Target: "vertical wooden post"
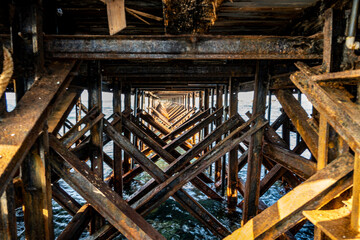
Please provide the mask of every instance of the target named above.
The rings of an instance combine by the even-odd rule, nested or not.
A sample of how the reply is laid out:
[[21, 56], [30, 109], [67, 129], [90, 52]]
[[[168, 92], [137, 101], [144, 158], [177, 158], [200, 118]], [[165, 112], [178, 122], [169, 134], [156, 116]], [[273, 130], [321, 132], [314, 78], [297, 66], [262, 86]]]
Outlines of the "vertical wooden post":
[[[123, 195], [122, 193], [123, 189], [122, 168], [122, 152], [121, 148], [119, 148], [117, 144], [114, 143], [113, 147], [114, 151], [113, 171], [114, 175], [114, 191], [118, 193], [122, 198]], [[116, 78], [113, 84], [114, 85], [113, 90], [113, 112], [116, 113], [120, 114], [120, 118], [122, 117], [121, 112], [121, 83], [122, 82], [117, 79]], [[116, 130], [120, 133], [122, 133], [122, 123], [121, 118], [119, 124], [116, 125]]]
[[[216, 92], [216, 108], [218, 109], [222, 107], [223, 107], [223, 87], [219, 85], [217, 85]], [[221, 172], [222, 168], [221, 163], [221, 159], [219, 159], [219, 160], [215, 162], [215, 182], [216, 182], [220, 181], [221, 177]], [[222, 118], [219, 118], [216, 122], [216, 127], [219, 127], [222, 123]], [[221, 140], [221, 138], [217, 140], [217, 142], [218, 144]]]
[[318, 147], [317, 169], [318, 170], [320, 170], [326, 166], [328, 162], [328, 152], [329, 132], [329, 125], [324, 115], [322, 114], [320, 114], [319, 132]]
[[[88, 103], [89, 109], [96, 107], [99, 114], [102, 112], [102, 81], [100, 71], [100, 61], [90, 61], [88, 64], [88, 77], [89, 105]], [[102, 138], [103, 128], [103, 121], [101, 120], [90, 129], [92, 150], [90, 154], [91, 168], [94, 173], [103, 180], [103, 142]], [[90, 233], [93, 233], [100, 229], [103, 224], [103, 219], [99, 214], [95, 214], [92, 219], [91, 224]]]
[[25, 1], [15, 0], [13, 3], [14, 13], [11, 17], [11, 39], [13, 47], [13, 57], [15, 65], [15, 69], [14, 72], [20, 72], [23, 74], [17, 74], [15, 81], [16, 89], [16, 98], [18, 102], [24, 94], [31, 86], [36, 79], [40, 76], [43, 71], [44, 62], [43, 41], [42, 0], [33, 0]]
[[[131, 110], [131, 87], [130, 83], [126, 82], [124, 83], [122, 83], [123, 88], [124, 98], [125, 112], [130, 112]], [[131, 168], [131, 159], [129, 155], [125, 151], [124, 153], [123, 170], [124, 174], [128, 172]], [[130, 133], [128, 130], [124, 129], [124, 137], [125, 137], [130, 140]]]
[[283, 123], [282, 128], [282, 137], [285, 143], [290, 147], [290, 121], [289, 117], [286, 116], [286, 118]]
[[[246, 180], [244, 197], [243, 220], [244, 225], [248, 220], [254, 217], [257, 213], [259, 201], [260, 193], [260, 178], [262, 158], [263, 128], [254, 134], [251, 138], [248, 153], [247, 180]], [[253, 114], [261, 114], [261, 116], [265, 116], [266, 99], [266, 95], [268, 91], [268, 82], [269, 78], [268, 67], [268, 61], [258, 61], [256, 69], [255, 86], [254, 95], [253, 110]], [[261, 124], [262, 120], [260, 117], [255, 122], [254, 126]]]
[[[225, 191], [226, 185], [225, 180], [226, 182], [226, 167], [227, 163], [226, 159], [226, 155], [224, 155], [222, 161], [222, 168], [221, 183], [222, 181], [221, 188], [221, 192], [222, 196], [225, 196]], [[228, 87], [226, 84], [224, 87], [224, 121], [228, 120], [227, 119], [227, 115], [228, 99]], [[226, 133], [224, 137], [226, 137], [227, 134]]]
[[[238, 194], [237, 190], [238, 176], [238, 149], [236, 148], [231, 150], [229, 154], [228, 173], [227, 195], [228, 199], [228, 206], [230, 211], [231, 211], [235, 210], [237, 203], [237, 198]], [[230, 117], [231, 117], [238, 113], [238, 94], [239, 80], [231, 78], [230, 81], [230, 91], [229, 89], [230, 98], [229, 113]]]
[[52, 195], [50, 177], [50, 170], [48, 160], [49, 160], [48, 155], [49, 150], [48, 145], [48, 134], [46, 128], [44, 132], [33, 146], [30, 151], [27, 157], [25, 158], [21, 167], [21, 177], [24, 184], [23, 199], [23, 206], [25, 226], [25, 235], [26, 239], [54, 239], [52, 216], [52, 205], [51, 201]]
[[13, 240], [17, 239], [17, 230], [16, 223], [15, 208], [14, 189], [13, 184], [14, 183], [10, 182], [7, 187], [6, 191], [0, 197], [0, 239], [7, 240]]
[[357, 152], [355, 152], [354, 174], [353, 187], [353, 199], [352, 203], [351, 222], [351, 226], [355, 231], [360, 232], [360, 154]]

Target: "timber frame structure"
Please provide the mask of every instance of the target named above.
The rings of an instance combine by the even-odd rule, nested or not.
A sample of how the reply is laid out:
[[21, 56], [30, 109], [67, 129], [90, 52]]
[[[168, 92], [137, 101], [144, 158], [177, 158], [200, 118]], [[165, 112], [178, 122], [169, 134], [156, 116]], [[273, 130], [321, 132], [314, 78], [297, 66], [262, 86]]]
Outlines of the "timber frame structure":
[[[54, 239], [52, 200], [56, 201], [73, 217], [56, 239], [79, 239], [83, 231], [89, 231], [90, 239], [112, 239], [120, 234], [129, 239], [166, 239], [144, 217], [171, 197], [219, 239], [292, 239], [308, 220], [315, 225], [314, 239], [360, 239], [360, 59], [358, 55], [358, 0], [231, 0], [83, 0], [2, 0], [0, 4], [1, 73], [0, 78], [0, 239], [18, 239], [15, 211], [21, 207], [24, 213], [25, 239]], [[242, 210], [241, 227], [233, 232], [188, 193], [183, 186], [189, 183], [210, 199], [227, 203], [227, 211]], [[281, 181], [287, 193], [272, 206], [267, 206], [260, 198], [276, 181]], [[252, 111], [243, 116], [239, 114], [239, 92], [254, 91]], [[124, 188], [143, 172], [149, 173], [151, 179], [130, 196], [124, 197]], [[112, 92], [113, 115], [105, 116], [103, 106], [102, 92]], [[282, 106], [282, 113], [275, 121], [269, 122], [273, 95]], [[60, 178], [87, 201], [83, 206], [60, 186]], [[310, 117], [303, 107], [300, 97], [305, 95], [314, 108]], [[16, 94], [16, 107], [10, 111], [7, 103], [10, 91]], [[105, 144], [113, 144], [113, 157], [104, 152]], [[88, 104], [81, 103], [81, 95], [87, 89]], [[246, 166], [247, 179], [241, 179], [238, 172]], [[74, 108], [76, 112], [75, 122], [69, 121], [68, 116]], [[160, 158], [168, 165], [162, 170], [156, 163]], [[110, 176], [104, 176], [104, 164], [112, 169]], [[297, 135], [295, 147], [291, 144], [291, 133]], [[308, 150], [312, 155], [306, 159], [303, 153]], [[261, 168], [266, 168], [266, 175], [261, 178]]]

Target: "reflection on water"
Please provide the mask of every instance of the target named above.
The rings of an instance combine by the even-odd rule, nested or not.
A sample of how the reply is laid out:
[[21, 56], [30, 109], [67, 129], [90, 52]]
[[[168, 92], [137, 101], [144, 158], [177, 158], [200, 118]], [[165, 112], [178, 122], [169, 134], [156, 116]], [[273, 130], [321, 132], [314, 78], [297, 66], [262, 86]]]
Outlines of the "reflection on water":
[[[170, 198], [158, 208], [148, 215], [145, 219], [149, 222], [162, 234], [168, 239], [207, 239], [212, 240], [217, 238], [178, 204], [173, 198]], [[226, 202], [218, 202], [213, 200], [209, 200], [204, 194], [195, 188], [189, 183], [184, 186], [184, 189], [196, 200], [221, 222], [232, 231], [240, 227], [241, 216], [242, 214], [240, 209], [230, 215], [227, 211], [227, 207]], [[66, 226], [72, 217], [53, 200], [53, 210], [55, 234], [57, 237]], [[260, 199], [269, 206], [273, 204], [285, 194], [280, 181], [277, 181]], [[239, 93], [239, 113], [244, 119], [248, 119], [244, 113], [252, 110], [252, 102], [253, 92]], [[151, 177], [146, 173], [142, 173], [131, 184], [125, 191], [124, 198], [128, 197]], [[296, 235], [296, 239], [306, 240], [313, 239], [313, 226], [308, 222], [303, 229]], [[106, 116], [112, 115], [112, 94], [108, 93], [103, 93], [103, 111]], [[61, 179], [59, 183], [61, 187], [80, 203], [84, 204], [86, 201]], [[24, 233], [23, 214], [21, 209], [17, 209], [18, 233], [21, 235], [19, 239], [25, 239]], [[273, 122], [280, 114], [280, 105], [273, 96], [272, 101], [272, 112], [270, 122]], [[104, 147], [104, 150], [111, 158], [113, 154], [112, 142]], [[14, 107], [14, 94], [7, 94], [10, 111]], [[303, 95], [303, 106], [310, 115], [311, 105]], [[239, 173], [240, 178], [246, 181], [246, 165]], [[296, 143], [296, 134], [291, 134], [291, 147], [294, 147]], [[86, 92], [82, 95], [82, 102], [87, 106], [87, 95]], [[156, 163], [163, 169], [168, 165], [161, 160]], [[69, 118], [70, 121], [75, 122], [75, 111], [72, 111]], [[105, 165], [104, 169], [106, 177], [111, 171], [109, 167]], [[81, 238], [84, 239], [89, 235], [85, 231]], [[309, 152], [305, 152], [302, 156], [309, 157]], [[281, 127], [277, 132], [281, 135]], [[243, 199], [239, 196], [239, 202]], [[261, 172], [263, 178], [264, 171]], [[117, 239], [122, 239], [120, 235]], [[197, 99], [197, 106], [199, 101]]]

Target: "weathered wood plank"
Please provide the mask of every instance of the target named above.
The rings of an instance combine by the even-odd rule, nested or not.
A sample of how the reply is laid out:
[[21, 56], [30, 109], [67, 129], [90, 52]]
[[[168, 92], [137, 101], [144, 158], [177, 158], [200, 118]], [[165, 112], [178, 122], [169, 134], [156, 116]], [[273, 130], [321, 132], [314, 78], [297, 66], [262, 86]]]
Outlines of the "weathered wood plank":
[[93, 209], [90, 204], [84, 204], [73, 217], [66, 227], [65, 228], [58, 237], [57, 239], [60, 240], [75, 239], [79, 239], [82, 233], [86, 227], [89, 223], [94, 210]]
[[48, 119], [48, 129], [49, 133], [57, 133], [60, 129], [65, 120], [75, 104], [77, 100], [80, 96], [81, 92], [76, 91], [75, 89], [69, 88], [65, 93], [61, 100], [57, 103], [51, 115]]
[[213, 36], [209, 35], [197, 36], [121, 36], [63, 36], [55, 35], [51, 36], [47, 35], [44, 39], [45, 52], [47, 57], [73, 59], [157, 59], [202, 59], [206, 60], [213, 59], [306, 59], [322, 59], [322, 39], [306, 37], [250, 36]]
[[15, 208], [14, 187], [13, 182], [9, 183], [6, 190], [0, 197], [0, 239], [7, 240], [16, 240], [17, 238], [16, 218], [15, 213]]
[[316, 157], [318, 156], [318, 135], [315, 131], [310, 125], [307, 121], [309, 119], [307, 114], [300, 104], [291, 93], [290, 91], [284, 90], [279, 90], [274, 93], [281, 104], [284, 110], [291, 120], [293, 124], [307, 145], [312, 154]]
[[[261, 166], [263, 155], [262, 149], [264, 129], [260, 128], [258, 132], [251, 136], [248, 152], [247, 171], [247, 178], [245, 186], [244, 205], [243, 211], [242, 222], [244, 224], [256, 215], [258, 211], [258, 207], [260, 195], [260, 176]], [[253, 114], [258, 114], [261, 116], [255, 122], [252, 127], [256, 127], [257, 125], [262, 123], [261, 117], [265, 117], [266, 100], [266, 96], [268, 91], [269, 73], [269, 69], [268, 62], [264, 61], [258, 61], [256, 69], [255, 86], [253, 106]]]
[[283, 197], [276, 203], [249, 221], [241, 228], [237, 230], [231, 235], [226, 238], [226, 240], [239, 239], [275, 239], [288, 230], [297, 223], [304, 219], [302, 212], [306, 210], [312, 210], [320, 208], [336, 196], [350, 187], [352, 182], [354, 158], [350, 155], [345, 155], [340, 157], [331, 163], [325, 168], [319, 171], [305, 182], [294, 189]]
[[350, 100], [347, 96], [346, 91], [332, 88], [322, 88], [317, 83], [310, 80], [308, 76], [301, 72], [297, 72], [291, 76], [291, 79], [298, 88], [303, 92], [318, 111], [325, 116], [328, 122], [335, 130], [349, 145], [352, 149], [359, 152], [360, 150], [360, 133], [358, 130], [360, 126], [359, 119], [356, 117], [360, 115], [360, 111], [357, 105]]
[[125, 5], [125, 0], [105, 0], [107, 9], [108, 24], [109, 28], [110, 35], [114, 35], [116, 34], [125, 28], [126, 28], [126, 24]]
[[26, 239], [53, 239], [54, 237], [53, 221], [52, 216], [52, 204], [51, 200], [52, 196], [51, 190], [50, 171], [49, 160], [48, 135], [46, 129], [44, 131], [37, 141], [32, 147], [28, 155], [24, 160], [21, 167], [21, 178], [23, 182], [23, 205], [25, 228], [25, 235]]
[[287, 149], [269, 143], [264, 145], [263, 150], [265, 155], [269, 158], [275, 162], [280, 164], [284, 167], [288, 169], [299, 176], [304, 179], [308, 179], [314, 174], [315, 174], [317, 170], [316, 163], [315, 163], [296, 154]]
[[[50, 143], [51, 148], [65, 161], [61, 161], [57, 158], [52, 159], [51, 164], [56, 173], [60, 176], [75, 190], [83, 197], [101, 214], [115, 227], [129, 239], [166, 239], [160, 234], [125, 202], [121, 197], [114, 192], [102, 181], [100, 177], [93, 173], [89, 167], [78, 159], [75, 155], [70, 152], [53, 136], [49, 135]], [[68, 173], [67, 168], [72, 168], [75, 170]]]
[[[49, 72], [43, 75], [41, 79], [34, 84], [30, 90], [26, 93], [13, 111], [4, 115], [0, 125], [0, 154], [1, 158], [0, 165], [0, 194], [3, 193], [8, 182], [12, 180], [12, 177], [17, 170], [30, 148], [37, 138], [49, 113], [53, 107], [52, 103], [61, 95], [70, 82], [71, 78], [66, 78], [75, 65], [75, 61], [67, 61], [65, 62], [54, 62], [49, 68]], [[32, 106], [36, 106], [35, 110]]]
[[[238, 171], [238, 150], [236, 149], [231, 149], [229, 155], [228, 166], [227, 193], [227, 199], [228, 205], [230, 210], [234, 210], [236, 207], [237, 203], [237, 199], [238, 193], [237, 193]], [[229, 112], [229, 116], [231, 117], [237, 114], [238, 110], [238, 92], [239, 80], [238, 80], [231, 78], [230, 80], [229, 93], [230, 97]]]

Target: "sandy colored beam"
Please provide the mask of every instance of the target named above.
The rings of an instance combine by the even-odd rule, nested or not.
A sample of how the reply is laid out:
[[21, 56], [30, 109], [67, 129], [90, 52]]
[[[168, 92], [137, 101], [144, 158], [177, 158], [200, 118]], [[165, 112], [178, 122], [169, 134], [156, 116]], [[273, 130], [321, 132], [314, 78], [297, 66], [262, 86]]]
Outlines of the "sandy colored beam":
[[297, 223], [304, 219], [302, 212], [306, 210], [313, 210], [321, 207], [330, 201], [339, 194], [347, 189], [351, 186], [352, 182], [354, 158], [350, 154], [341, 156], [326, 167], [318, 172], [306, 181], [281, 198], [279, 201], [252, 219], [240, 229], [236, 230], [233, 234], [226, 238], [226, 240], [249, 239], [275, 239], [283, 233], [287, 231]]
[[1, 158], [0, 165], [0, 194], [3, 193], [8, 182], [12, 180], [12, 177], [20, 165], [22, 161], [42, 130], [44, 122], [53, 106], [52, 102], [56, 100], [58, 96], [62, 94], [70, 82], [68, 75], [74, 66], [75, 62], [69, 60], [65, 62], [54, 62], [48, 67], [49, 72], [43, 75], [41, 79], [34, 83], [30, 90], [26, 93], [13, 111], [4, 115], [0, 124], [0, 154]]

